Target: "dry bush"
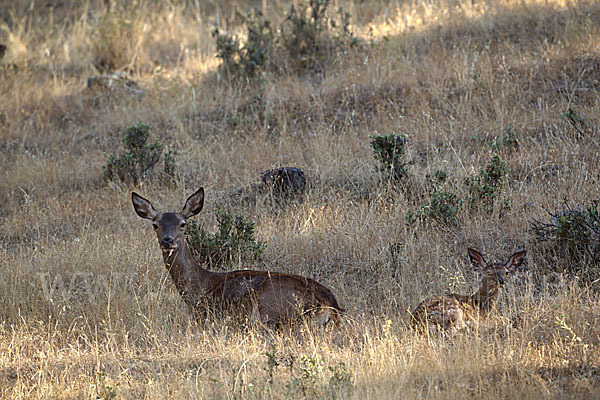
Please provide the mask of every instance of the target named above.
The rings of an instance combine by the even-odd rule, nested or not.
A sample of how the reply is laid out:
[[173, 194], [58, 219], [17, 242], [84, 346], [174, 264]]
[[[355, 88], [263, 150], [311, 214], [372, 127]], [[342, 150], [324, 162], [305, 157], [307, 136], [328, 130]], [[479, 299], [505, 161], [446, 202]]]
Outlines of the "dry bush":
[[[498, 398], [591, 398], [600, 383], [600, 323], [598, 283], [556, 271], [562, 253], [537, 245], [527, 221], [544, 219], [566, 199], [575, 205], [599, 198], [598, 109], [600, 6], [595, 2], [573, 0], [456, 2], [451, 0], [409, 1], [394, 6], [374, 1], [338, 3], [352, 14], [353, 30], [366, 46], [324, 66], [318, 78], [290, 73], [264, 73], [261, 83], [226, 81], [218, 73], [212, 29], [244, 32], [234, 8], [247, 12], [262, 2], [64, 1], [0, 4], [0, 42], [9, 49], [0, 61], [0, 294], [0, 397], [7, 398], [266, 398]], [[230, 318], [193, 321], [165, 270], [152, 229], [135, 215], [130, 202], [131, 189], [153, 199], [160, 210], [180, 209], [182, 200], [201, 185], [207, 190], [205, 211], [196, 219], [207, 232], [216, 232], [216, 208], [255, 222], [255, 239], [267, 245], [260, 259], [230, 268], [266, 269], [309, 276], [331, 288], [347, 312], [347, 322], [334, 333], [304, 329], [274, 333], [240, 328]], [[450, 337], [420, 337], [407, 326], [407, 311], [428, 295], [475, 290], [479, 278], [467, 263], [466, 248], [470, 246], [499, 257], [522, 248], [528, 249], [528, 262], [503, 289], [497, 311], [481, 330]], [[125, 183], [104, 184], [102, 168], [109, 155], [120, 151], [123, 130], [138, 120], [152, 125], [157, 140], [179, 149], [175, 184], [143, 179], [133, 187]], [[470, 188], [463, 182], [483, 172], [496, 154], [507, 164], [502, 193], [512, 207], [496, 199], [483, 207], [461, 207], [450, 220], [406, 219], [408, 213], [439, 205], [441, 192], [468, 200]], [[310, 179], [299, 201], [277, 204], [264, 197], [245, 203], [230, 195], [259, 179], [260, 171], [281, 166], [301, 167]], [[372, 135], [392, 133], [406, 136], [405, 157], [411, 173], [400, 185], [382, 185], [369, 142]], [[87, 80], [102, 70], [124, 70], [144, 91], [143, 95], [86, 87]], [[291, 3], [281, 0], [266, 4], [269, 19], [284, 15]]]

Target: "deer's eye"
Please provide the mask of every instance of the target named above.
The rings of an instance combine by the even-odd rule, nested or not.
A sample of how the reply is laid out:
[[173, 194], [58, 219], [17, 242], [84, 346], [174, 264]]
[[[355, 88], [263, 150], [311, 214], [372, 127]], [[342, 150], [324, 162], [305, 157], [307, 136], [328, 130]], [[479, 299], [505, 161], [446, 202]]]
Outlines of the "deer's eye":
[[153, 227], [156, 231], [158, 228], [158, 224], [154, 223], [153, 226]]
[[182, 221], [180, 225], [181, 229], [184, 229], [186, 226], [187, 225], [185, 221]]

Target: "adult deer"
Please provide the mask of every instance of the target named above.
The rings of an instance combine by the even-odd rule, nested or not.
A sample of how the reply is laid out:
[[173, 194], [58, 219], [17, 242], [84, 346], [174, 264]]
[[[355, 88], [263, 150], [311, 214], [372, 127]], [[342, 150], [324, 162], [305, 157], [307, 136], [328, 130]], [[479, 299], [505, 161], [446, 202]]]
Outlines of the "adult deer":
[[158, 213], [149, 201], [134, 192], [132, 194], [132, 200], [135, 211], [140, 217], [151, 220], [156, 233], [166, 267], [180, 294], [185, 302], [200, 315], [204, 315], [209, 311], [240, 310], [253, 319], [257, 318], [268, 327], [277, 327], [283, 322], [302, 316], [308, 316], [319, 325], [326, 325], [330, 320], [339, 321], [343, 311], [330, 290], [312, 279], [294, 275], [264, 271], [242, 270], [227, 272], [212, 272], [205, 269], [193, 258], [185, 239], [184, 230], [187, 219], [197, 214], [202, 210], [204, 201], [204, 189], [202, 187], [188, 198], [181, 212]]
[[500, 288], [505, 282], [506, 275], [522, 264], [527, 251], [520, 251], [513, 254], [506, 263], [487, 263], [479, 252], [469, 247], [468, 252], [470, 260], [475, 266], [483, 270], [484, 276], [480, 290], [470, 295], [451, 294], [442, 296], [434, 296], [420, 303], [412, 313], [412, 321], [414, 326], [421, 330], [427, 327], [440, 327], [443, 331], [451, 333], [462, 329], [487, 317], [495, 305], [499, 295]]

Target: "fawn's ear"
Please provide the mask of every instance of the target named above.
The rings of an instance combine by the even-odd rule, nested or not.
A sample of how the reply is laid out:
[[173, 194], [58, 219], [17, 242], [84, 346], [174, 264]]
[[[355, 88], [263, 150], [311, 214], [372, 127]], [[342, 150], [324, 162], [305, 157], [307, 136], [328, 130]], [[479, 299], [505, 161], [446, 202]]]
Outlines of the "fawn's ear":
[[183, 209], [181, 213], [186, 219], [191, 217], [197, 214], [202, 210], [204, 202], [204, 191], [203, 186], [188, 198]]
[[481, 268], [483, 269], [487, 267], [487, 264], [484, 259], [482, 255], [478, 251], [468, 247], [468, 251], [469, 257], [471, 261], [476, 267]]
[[509, 269], [515, 269], [522, 264], [525, 259], [526, 254], [525, 250], [514, 253], [512, 256], [511, 256], [506, 264], [506, 268]]
[[154, 220], [159, 213], [155, 210], [150, 202], [141, 196], [134, 192], [132, 192], [132, 202], [135, 210], [138, 215], [142, 218], [147, 219]]

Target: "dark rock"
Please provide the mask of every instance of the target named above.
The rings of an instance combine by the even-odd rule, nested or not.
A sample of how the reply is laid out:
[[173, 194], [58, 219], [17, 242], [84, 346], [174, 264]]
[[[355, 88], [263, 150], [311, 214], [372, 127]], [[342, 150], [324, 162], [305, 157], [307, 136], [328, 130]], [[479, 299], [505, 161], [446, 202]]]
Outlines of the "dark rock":
[[270, 190], [274, 195], [293, 194], [300, 193], [304, 191], [306, 187], [306, 178], [304, 173], [301, 169], [294, 167], [281, 167], [261, 172], [261, 179], [265, 189]]

